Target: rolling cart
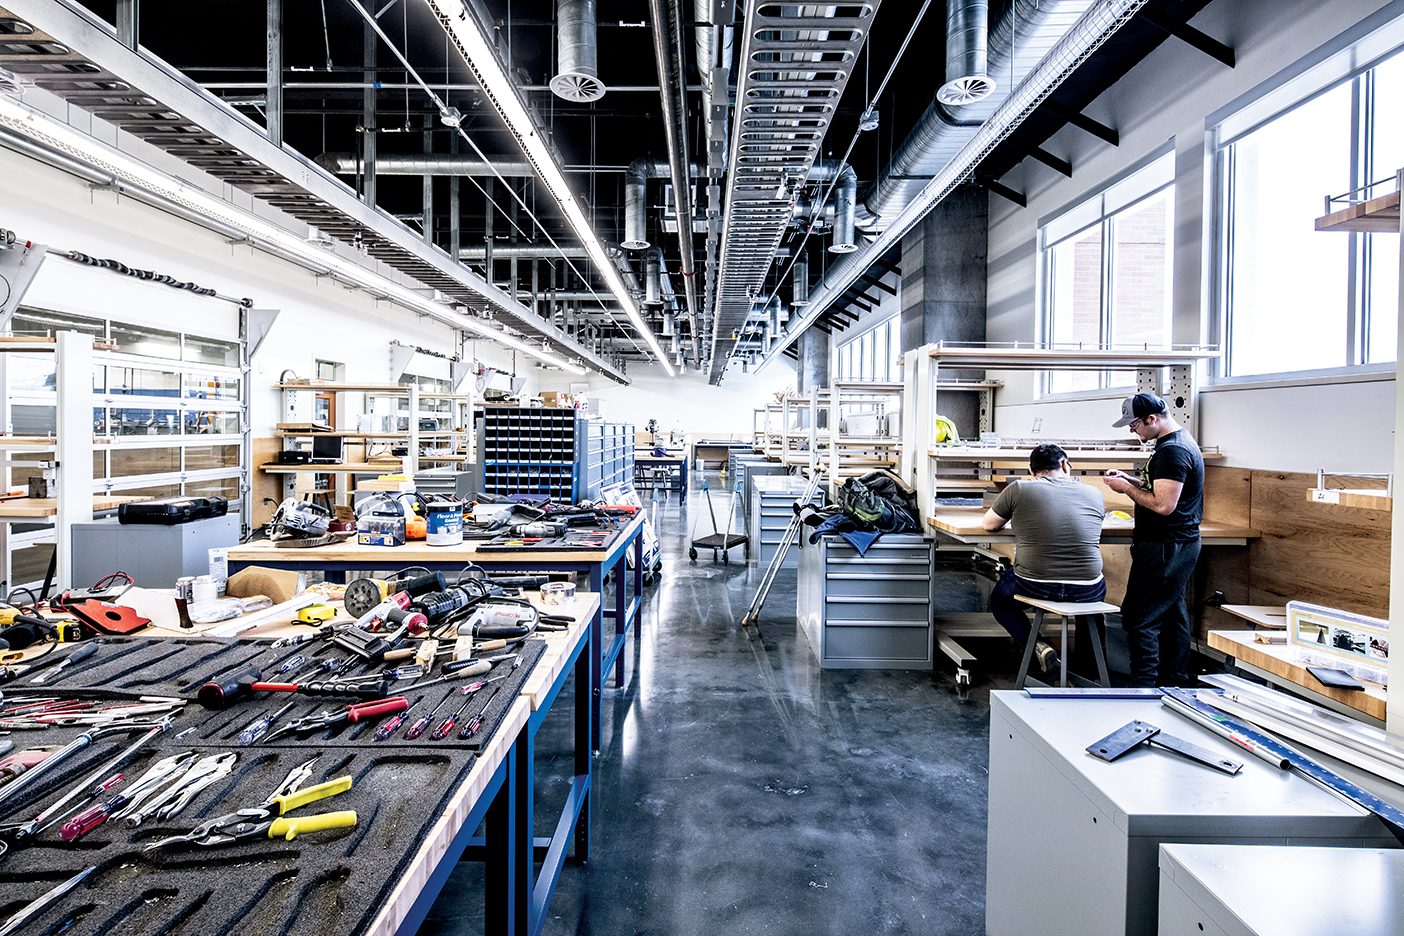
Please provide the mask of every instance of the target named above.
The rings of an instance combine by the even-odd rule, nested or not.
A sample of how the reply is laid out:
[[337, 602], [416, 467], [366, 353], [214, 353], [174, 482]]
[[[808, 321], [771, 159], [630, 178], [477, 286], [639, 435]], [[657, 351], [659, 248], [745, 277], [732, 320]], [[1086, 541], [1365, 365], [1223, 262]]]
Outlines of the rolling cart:
[[699, 549], [712, 549], [714, 563], [719, 556], [724, 564], [729, 562], [729, 550], [738, 545], [744, 547], [744, 556], [749, 561], [749, 536], [731, 533], [735, 512], [736, 499], [739, 492], [739, 485], [732, 488], [729, 504], [728, 519], [725, 532], [718, 532], [718, 528], [708, 482], [704, 480], [701, 486], [706, 499], [714, 533], [700, 537], [696, 536], [697, 519], [694, 519], [693, 530], [689, 552], [690, 559], [694, 561], [698, 558]]

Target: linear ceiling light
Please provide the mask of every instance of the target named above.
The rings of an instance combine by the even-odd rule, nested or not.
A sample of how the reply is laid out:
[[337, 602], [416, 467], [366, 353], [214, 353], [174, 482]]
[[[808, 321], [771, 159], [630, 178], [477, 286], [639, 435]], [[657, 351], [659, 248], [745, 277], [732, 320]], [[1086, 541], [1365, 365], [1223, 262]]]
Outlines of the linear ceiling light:
[[658, 341], [640, 314], [631, 295], [584, 214], [569, 186], [561, 169], [549, 151], [529, 112], [506, 73], [487, 36], [461, 0], [425, 0], [452, 39], [485, 93], [519, 143], [524, 153], [561, 208], [569, 224], [630, 321], [670, 377], [676, 373]]
[[125, 184], [146, 192], [223, 226], [242, 232], [253, 242], [260, 242], [275, 252], [338, 277], [409, 310], [429, 316], [456, 329], [472, 332], [581, 376], [586, 369], [441, 302], [433, 301], [355, 262], [312, 244], [280, 227], [264, 221], [191, 184], [165, 174], [128, 155], [19, 102], [0, 96], [0, 126], [81, 161]]

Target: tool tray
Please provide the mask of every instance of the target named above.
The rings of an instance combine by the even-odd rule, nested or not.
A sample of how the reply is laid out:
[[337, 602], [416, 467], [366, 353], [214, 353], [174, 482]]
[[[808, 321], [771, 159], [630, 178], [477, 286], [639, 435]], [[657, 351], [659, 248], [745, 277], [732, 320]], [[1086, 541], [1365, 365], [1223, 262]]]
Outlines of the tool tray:
[[[531, 639], [522, 648], [522, 664], [500, 683], [474, 739], [402, 740], [405, 728], [451, 690], [510, 670], [501, 662], [492, 673], [428, 687], [393, 741], [374, 742], [375, 721], [242, 747], [236, 737], [244, 725], [288, 702], [287, 694], [264, 693], [223, 710], [208, 710], [191, 701], [167, 730], [121, 769], [130, 784], [156, 760], [183, 750], [237, 752], [233, 774], [202, 791], [182, 813], [170, 820], [150, 819], [135, 829], [120, 821], [105, 823], [70, 844], [59, 840], [57, 825], [0, 858], [0, 921], [89, 865], [98, 871], [26, 926], [27, 933], [192, 935], [235, 931], [272, 936], [366, 932], [507, 712], [546, 646]], [[133, 692], [193, 698], [194, 687], [215, 676], [249, 664], [269, 668], [301, 648], [270, 649], [265, 641], [192, 639], [103, 639], [99, 655], [35, 688], [62, 697], [65, 689], [117, 696]], [[359, 817], [355, 828], [303, 833], [292, 841], [263, 838], [210, 848], [182, 844], [145, 855], [140, 849], [151, 841], [187, 832], [204, 820], [262, 803], [291, 770], [317, 754], [304, 788], [349, 773], [352, 789], [289, 813], [293, 817], [354, 808]], [[135, 740], [136, 734], [102, 737], [37, 787], [4, 806], [3, 822], [25, 821]], [[11, 733], [16, 750], [68, 743], [84, 729], [74, 726]], [[310, 712], [345, 706], [351, 699], [297, 697], [297, 703], [273, 727]], [[3, 687], [6, 704], [19, 700], [24, 677]], [[450, 701], [440, 712], [436, 722], [457, 703]], [[471, 703], [459, 725], [477, 710]]]

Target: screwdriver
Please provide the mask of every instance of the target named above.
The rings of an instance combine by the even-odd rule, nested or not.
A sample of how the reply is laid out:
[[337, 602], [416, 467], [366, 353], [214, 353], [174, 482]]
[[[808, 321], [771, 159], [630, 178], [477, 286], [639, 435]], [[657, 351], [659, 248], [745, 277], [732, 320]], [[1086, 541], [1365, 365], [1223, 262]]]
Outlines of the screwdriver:
[[498, 687], [494, 686], [487, 694], [482, 707], [479, 711], [460, 731], [458, 736], [460, 740], [465, 740], [473, 736], [481, 727], [486, 710], [491, 703]]
[[238, 737], [238, 742], [242, 745], [250, 745], [255, 743], [268, 731], [272, 724], [292, 707], [294, 702], [290, 701], [276, 711], [257, 718], [242, 730]]
[[94, 641], [71, 652], [55, 667], [39, 674], [30, 680], [31, 685], [41, 684], [59, 673], [72, 664], [81, 662], [93, 656], [98, 651], [98, 646]]
[[375, 741], [384, 741], [390, 739], [398, 730], [410, 711], [420, 703], [425, 698], [421, 695], [403, 712], [397, 714], [376, 730], [373, 737]]
[[431, 734], [431, 740], [441, 740], [449, 735], [454, 727], [458, 718], [465, 710], [472, 701], [476, 693], [469, 693], [456, 710], [448, 716], [444, 722]]
[[414, 740], [421, 736], [428, 728], [432, 722], [434, 716], [437, 712], [458, 690], [450, 690], [430, 712], [416, 721], [408, 730], [405, 736], [405, 740]]

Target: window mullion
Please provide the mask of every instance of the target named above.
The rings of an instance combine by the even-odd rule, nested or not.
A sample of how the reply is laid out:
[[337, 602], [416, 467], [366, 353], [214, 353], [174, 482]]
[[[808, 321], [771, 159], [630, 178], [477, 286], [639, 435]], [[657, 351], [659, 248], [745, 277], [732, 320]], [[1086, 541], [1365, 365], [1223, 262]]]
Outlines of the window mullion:
[[[1106, 346], [1111, 346], [1115, 339], [1113, 327], [1113, 298], [1115, 267], [1115, 255], [1114, 238], [1115, 218], [1104, 216], [1101, 222], [1102, 257], [1101, 304], [1100, 311], [1101, 319], [1099, 341]], [[1113, 379], [1112, 372], [1103, 370], [1100, 377], [1100, 386], [1104, 388], [1112, 386]]]

